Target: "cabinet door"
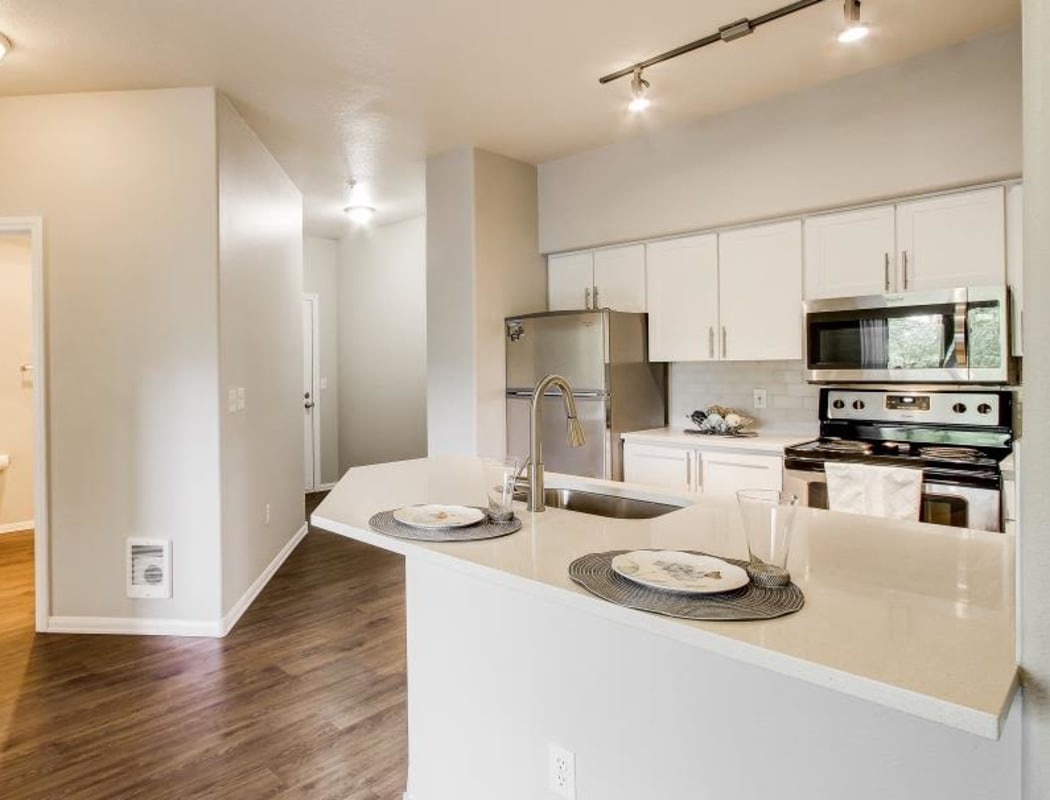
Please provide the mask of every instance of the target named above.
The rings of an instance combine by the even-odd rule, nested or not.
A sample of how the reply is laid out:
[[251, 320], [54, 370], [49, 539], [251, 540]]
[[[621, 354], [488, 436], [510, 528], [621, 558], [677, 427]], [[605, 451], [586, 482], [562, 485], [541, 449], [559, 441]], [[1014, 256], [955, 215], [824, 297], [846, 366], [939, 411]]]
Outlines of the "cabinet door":
[[728, 360], [796, 360], [802, 358], [802, 224], [800, 219], [732, 231], [719, 236], [720, 336], [719, 348], [722, 358]]
[[736, 492], [743, 489], [768, 489], [781, 490], [783, 479], [783, 459], [776, 456], [724, 453], [713, 450], [704, 450], [700, 455], [702, 475], [700, 488], [705, 495], [720, 497], [735, 497]]
[[895, 208], [889, 205], [853, 211], [810, 217], [805, 220], [805, 297], [809, 299], [868, 295], [894, 291], [895, 277]]
[[1023, 255], [1022, 240], [1023, 190], [1019, 183], [1006, 188], [1006, 241], [1007, 263], [1007, 281], [1011, 291], [1012, 336], [1011, 353], [1016, 356], [1023, 356]]
[[597, 300], [596, 307], [625, 312], [638, 312], [642, 313], [646, 312], [645, 281], [645, 246], [640, 244], [599, 250], [594, 253], [594, 283]]
[[624, 478], [625, 482], [657, 486], [682, 491], [695, 491], [693, 476], [694, 453], [688, 450], [672, 447], [625, 442], [624, 447]]
[[548, 256], [548, 306], [550, 311], [587, 309], [592, 306], [593, 276], [593, 252], [588, 252], [554, 255]]
[[1001, 186], [903, 203], [897, 206], [897, 231], [900, 254], [900, 291], [907, 291], [974, 286], [995, 286], [1004, 284], [1006, 267], [1004, 191]]
[[646, 261], [646, 288], [649, 334], [649, 361], [703, 361], [715, 359], [719, 323], [718, 314], [718, 253], [717, 236], [712, 234], [656, 242], [647, 246]]

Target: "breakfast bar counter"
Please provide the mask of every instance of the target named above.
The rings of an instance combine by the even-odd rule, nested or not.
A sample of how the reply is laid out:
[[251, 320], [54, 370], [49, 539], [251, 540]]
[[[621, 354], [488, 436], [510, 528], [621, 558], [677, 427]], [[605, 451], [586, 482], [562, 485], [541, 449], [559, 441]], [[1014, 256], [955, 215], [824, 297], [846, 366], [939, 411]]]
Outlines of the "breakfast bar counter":
[[[689, 506], [651, 520], [612, 519], [553, 508], [531, 514], [519, 503], [522, 530], [502, 538], [473, 542], [427, 543], [393, 538], [370, 530], [368, 520], [376, 512], [422, 502], [485, 505], [484, 483], [478, 458], [442, 457], [351, 469], [312, 515], [313, 525], [406, 556], [407, 585], [410, 760], [410, 798], [546, 797], [546, 745], [554, 742], [576, 751], [578, 798], [683, 796], [693, 770], [705, 764], [710, 787], [735, 785], [726, 775], [759, 757], [765, 766], [749, 775], [755, 789], [735, 796], [749, 797], [775, 791], [782, 797], [1013, 797], [1020, 756], [1020, 716], [1014, 643], [1014, 543], [1011, 536], [799, 509], [789, 568], [806, 601], [801, 611], [778, 619], [743, 622], [695, 622], [641, 612], [608, 603], [574, 584], [566, 571], [573, 560], [587, 553], [648, 548], [697, 550], [728, 558], [747, 558], [736, 503], [548, 473], [547, 486], [574, 486]], [[812, 785], [811, 769], [819, 769], [822, 789]], [[451, 776], [472, 769], [470, 781]]]

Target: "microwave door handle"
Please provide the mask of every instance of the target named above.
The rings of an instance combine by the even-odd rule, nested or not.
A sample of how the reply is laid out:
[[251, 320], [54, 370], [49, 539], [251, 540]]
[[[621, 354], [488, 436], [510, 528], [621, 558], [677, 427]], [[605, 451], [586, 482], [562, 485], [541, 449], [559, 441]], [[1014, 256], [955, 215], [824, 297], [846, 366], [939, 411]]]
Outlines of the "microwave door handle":
[[968, 303], [956, 303], [954, 313], [954, 335], [949, 351], [946, 355], [946, 361], [950, 361], [953, 352], [955, 359], [955, 368], [964, 369], [968, 368], [967, 333]]

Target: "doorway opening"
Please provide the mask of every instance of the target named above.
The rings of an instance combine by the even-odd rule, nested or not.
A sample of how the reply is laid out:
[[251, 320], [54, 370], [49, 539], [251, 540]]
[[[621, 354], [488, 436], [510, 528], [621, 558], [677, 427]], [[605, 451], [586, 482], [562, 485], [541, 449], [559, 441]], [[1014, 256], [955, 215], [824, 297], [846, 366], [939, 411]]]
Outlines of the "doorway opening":
[[18, 625], [35, 618], [35, 630], [46, 631], [50, 611], [46, 426], [46, 384], [42, 221], [38, 219], [0, 219], [0, 549], [7, 584], [0, 587], [4, 616], [0, 623]]

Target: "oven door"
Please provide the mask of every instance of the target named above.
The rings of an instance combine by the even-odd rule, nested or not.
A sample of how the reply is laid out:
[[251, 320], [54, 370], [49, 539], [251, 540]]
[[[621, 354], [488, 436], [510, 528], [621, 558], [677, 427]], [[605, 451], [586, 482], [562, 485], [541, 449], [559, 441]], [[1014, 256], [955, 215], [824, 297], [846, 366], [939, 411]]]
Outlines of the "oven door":
[[[996, 489], [973, 487], [931, 482], [923, 485], [920, 513], [920, 522], [995, 532], [1002, 532], [1000, 491]], [[825, 472], [818, 471], [786, 469], [784, 473], [784, 490], [799, 496], [801, 505], [828, 510], [829, 506]]]
[[949, 290], [811, 301], [805, 304], [805, 354], [807, 379], [813, 382], [898, 382], [915, 383], [938, 382], [1008, 382], [1010, 374], [1006, 289], [1002, 287]]

